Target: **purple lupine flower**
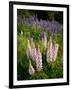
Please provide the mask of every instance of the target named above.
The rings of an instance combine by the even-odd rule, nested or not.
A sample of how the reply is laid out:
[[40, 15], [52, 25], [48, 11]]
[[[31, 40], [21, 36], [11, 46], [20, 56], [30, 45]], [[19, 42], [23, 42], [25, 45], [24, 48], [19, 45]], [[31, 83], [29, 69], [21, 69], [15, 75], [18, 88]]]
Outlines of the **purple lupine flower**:
[[44, 32], [41, 32], [39, 35], [39, 39], [42, 40], [44, 37]]
[[23, 24], [32, 25], [30, 26], [35, 25], [37, 25], [39, 28], [39, 26], [45, 30], [47, 30], [52, 36], [56, 33], [60, 31], [61, 31], [61, 26], [58, 22], [54, 20], [50, 21], [48, 20], [44, 20], [40, 19], [40, 22], [36, 16], [27, 16], [29, 17], [24, 16], [22, 17], [18, 17], [18, 22], [22, 23]]
[[42, 44], [43, 43], [45, 48], [47, 48], [47, 40], [46, 33], [44, 32], [40, 33], [39, 36], [40, 40], [42, 40]]

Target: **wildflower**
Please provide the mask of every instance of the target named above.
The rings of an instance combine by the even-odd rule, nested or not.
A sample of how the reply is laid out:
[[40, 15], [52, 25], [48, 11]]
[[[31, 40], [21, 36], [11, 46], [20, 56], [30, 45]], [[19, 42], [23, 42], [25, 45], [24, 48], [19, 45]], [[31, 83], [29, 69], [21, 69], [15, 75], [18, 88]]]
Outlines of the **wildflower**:
[[35, 44], [33, 40], [33, 38], [31, 38], [31, 44], [30, 42], [31, 46], [31, 50], [30, 54], [31, 52], [31, 57], [34, 62], [36, 56], [34, 55], [36, 55], [36, 51]]
[[26, 53], [28, 58], [29, 59], [31, 55], [31, 47], [30, 42], [31, 41], [27, 40], [27, 49]]
[[61, 31], [62, 26], [61, 28], [61, 26], [57, 21], [53, 20], [52, 21], [46, 20], [41, 20], [43, 19], [38, 20], [37, 16], [27, 16], [29, 17], [24, 16], [22, 17], [18, 17], [18, 23], [20, 23], [32, 26], [32, 25], [35, 26], [37, 25], [39, 27], [43, 28], [43, 29], [48, 31], [52, 36], [56, 33], [60, 31]]
[[47, 40], [46, 33], [44, 33], [44, 37], [43, 42], [45, 48], [47, 48]]
[[34, 48], [35, 48], [35, 42], [34, 44], [33, 38], [31, 38], [31, 42], [29, 43], [31, 43], [31, 47]]
[[36, 67], [38, 71], [42, 70], [42, 55], [40, 51], [40, 48], [38, 46], [37, 54], [36, 63]]
[[36, 52], [37, 54], [36, 48], [31, 48], [31, 57], [33, 61], [35, 61], [37, 57], [37, 56]]
[[48, 62], [52, 61], [53, 57], [53, 47], [52, 38], [50, 36], [50, 39], [48, 43], [47, 56], [47, 62]]
[[39, 34], [39, 38], [41, 41], [44, 37], [44, 33], [43, 32]]
[[32, 65], [30, 59], [29, 62], [29, 74], [32, 75], [36, 72], [35, 71]]
[[48, 45], [47, 54], [47, 61], [49, 64], [50, 60], [50, 52], [49, 47], [49, 43], [48, 41]]
[[45, 48], [47, 48], [47, 40], [46, 33], [44, 32], [40, 33], [39, 36], [40, 40], [42, 40], [42, 42]]
[[54, 49], [54, 57], [53, 55], [54, 62], [56, 60], [58, 51], [59, 45], [60, 44], [55, 44]]
[[58, 50], [59, 46], [59, 44], [57, 44], [53, 45], [51, 36], [50, 39], [48, 43], [47, 56], [47, 62], [49, 62], [53, 60], [55, 61], [57, 57]]

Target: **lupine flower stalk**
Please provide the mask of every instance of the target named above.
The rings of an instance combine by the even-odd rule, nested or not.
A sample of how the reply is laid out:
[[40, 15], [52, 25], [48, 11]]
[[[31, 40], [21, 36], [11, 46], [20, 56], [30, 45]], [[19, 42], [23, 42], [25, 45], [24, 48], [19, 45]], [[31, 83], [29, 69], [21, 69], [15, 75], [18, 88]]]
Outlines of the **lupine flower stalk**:
[[47, 62], [48, 62], [52, 61], [53, 57], [53, 47], [52, 38], [50, 36], [50, 39], [48, 43], [47, 56]]
[[30, 42], [31, 41], [27, 40], [27, 49], [26, 53], [28, 58], [29, 59], [31, 55], [31, 47]]
[[59, 44], [57, 44], [53, 45], [51, 36], [50, 39], [48, 43], [47, 56], [47, 62], [53, 61], [54, 60], [55, 61], [57, 57], [58, 49], [59, 48]]
[[36, 67], [38, 71], [42, 70], [42, 55], [40, 51], [40, 48], [38, 46], [37, 54]]
[[30, 56], [33, 61], [35, 61], [36, 55], [36, 49], [35, 44], [33, 40], [33, 38], [31, 38], [31, 43], [30, 41], [31, 47], [31, 56]]
[[44, 38], [42, 40], [43, 43], [45, 48], [47, 48], [47, 40], [46, 33], [44, 33]]
[[61, 26], [57, 21], [53, 20], [52, 21], [46, 20], [41, 20], [43, 19], [37, 20], [39, 19], [35, 16], [30, 16], [28, 17], [24, 16], [21, 18], [22, 17], [18, 17], [18, 23], [20, 23], [32, 26], [34, 25], [42, 28], [50, 33], [52, 37], [55, 33], [56, 33], [60, 31], [61, 31]]
[[31, 63], [31, 60], [29, 60], [29, 74], [32, 75], [36, 72], [35, 71]]
[[34, 62], [35, 60], [36, 66], [36, 67], [38, 71], [42, 69], [42, 55], [40, 51], [40, 48], [38, 48], [38, 51], [35, 47], [35, 43], [34, 45], [33, 38], [31, 41], [31, 45], [28, 39], [27, 52], [27, 56], [29, 60], [29, 58], [32, 59]]
[[54, 54], [53, 58], [54, 56], [54, 62], [56, 60], [58, 51], [59, 45], [60, 44], [55, 44], [54, 49]]

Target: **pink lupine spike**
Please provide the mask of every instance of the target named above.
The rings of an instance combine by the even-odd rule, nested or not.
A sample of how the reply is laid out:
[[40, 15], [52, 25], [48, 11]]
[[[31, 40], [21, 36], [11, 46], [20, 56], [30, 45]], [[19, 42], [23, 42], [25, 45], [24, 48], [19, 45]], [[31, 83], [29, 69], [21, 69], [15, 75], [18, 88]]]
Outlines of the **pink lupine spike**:
[[29, 74], [31, 75], [35, 73], [35, 71], [32, 65], [30, 59], [29, 62]]
[[50, 50], [49, 48], [50, 56], [50, 61], [52, 61], [53, 55], [53, 47], [52, 38], [50, 38]]
[[35, 48], [35, 44], [33, 40], [33, 38], [31, 38], [31, 48]]
[[48, 62], [52, 61], [53, 57], [53, 47], [52, 38], [50, 36], [50, 39], [48, 43], [47, 56], [47, 62]]
[[28, 39], [27, 49], [27, 53], [26, 51], [28, 59], [30, 57], [34, 62], [35, 60], [36, 66], [36, 67], [38, 71], [42, 69], [42, 55], [40, 51], [40, 50], [39, 46], [37, 50], [35, 47], [35, 42], [34, 44], [33, 40], [32, 38], [31, 43]]
[[28, 59], [30, 56], [31, 49], [29, 40], [27, 40], [27, 50], [26, 52]]
[[38, 60], [37, 65], [37, 69], [38, 71], [42, 70], [42, 55], [40, 51], [40, 48], [38, 48], [38, 58], [37, 62]]
[[35, 60], [36, 56], [36, 48], [31, 48], [31, 54], [32, 60]]
[[49, 46], [50, 48], [50, 43], [48, 42], [47, 54], [47, 61], [49, 64], [50, 60], [50, 53], [49, 50], [50, 52], [49, 48], [50, 50]]
[[60, 44], [55, 44], [54, 49], [54, 62], [56, 60], [58, 51], [59, 45]]

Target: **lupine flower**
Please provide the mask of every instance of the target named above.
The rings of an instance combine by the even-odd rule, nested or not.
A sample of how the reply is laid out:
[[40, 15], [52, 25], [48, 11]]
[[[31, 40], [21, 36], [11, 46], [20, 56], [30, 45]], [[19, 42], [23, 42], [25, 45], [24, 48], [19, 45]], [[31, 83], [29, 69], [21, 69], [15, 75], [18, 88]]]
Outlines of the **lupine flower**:
[[35, 49], [35, 45], [33, 41], [33, 39], [29, 40], [27, 40], [27, 51], [26, 52], [28, 59], [30, 58], [34, 60], [34, 55]]
[[[42, 55], [40, 51], [40, 48], [36, 49], [35, 44], [33, 40], [33, 38], [31, 38], [31, 41], [27, 40], [28, 41], [27, 46], [27, 55], [28, 59], [33, 59], [31, 60], [35, 61], [37, 70], [39, 71], [42, 70]], [[50, 39], [47, 45], [47, 43], [48, 42], [45, 43], [46, 40], [47, 41], [47, 40], [47, 38], [45, 36], [47, 35], [44, 35], [44, 43], [45, 44], [46, 44], [47, 47], [48, 47], [47, 52], [47, 61], [48, 63], [53, 60], [55, 61], [57, 57], [58, 49], [59, 45], [57, 44], [53, 45], [51, 36]]]
[[31, 41], [27, 40], [27, 48], [26, 52], [28, 59], [30, 58], [31, 54], [31, 47], [30, 42]]
[[59, 23], [53, 20], [51, 23], [51, 28], [50, 32], [52, 35], [53, 37], [53, 35], [61, 30], [61, 27]]
[[60, 44], [55, 44], [54, 49], [54, 57], [53, 55], [54, 62], [56, 60], [58, 51], [59, 45]]
[[47, 48], [47, 40], [46, 33], [44, 32], [40, 33], [39, 36], [40, 40], [42, 40], [42, 42], [45, 48]]
[[42, 57], [39, 46], [37, 52], [37, 53], [36, 66], [36, 67], [38, 71], [42, 70]]
[[50, 60], [50, 54], [49, 45], [49, 41], [48, 44], [47, 55], [46, 53], [47, 57], [47, 61], [49, 64]]
[[34, 55], [36, 55], [36, 51], [35, 44], [33, 40], [33, 38], [31, 38], [31, 57], [34, 62], [36, 56]]
[[47, 56], [47, 62], [48, 62], [52, 61], [53, 57], [53, 47], [52, 38], [50, 36], [50, 39], [48, 43]]
[[31, 57], [33, 61], [35, 61], [37, 57], [36, 52], [37, 54], [36, 49], [37, 48], [31, 48]]
[[29, 16], [31, 17], [27, 16], [29, 17], [24, 16], [22, 17], [18, 17], [18, 23], [26, 24], [27, 25], [32, 25], [30, 26], [35, 25], [37, 25], [39, 28], [39, 26], [45, 30], [47, 30], [51, 35], [52, 36], [56, 33], [60, 31], [61, 31], [61, 26], [58, 22], [54, 20], [50, 21], [48, 20], [44, 20], [40, 19], [40, 22], [36, 16]]
[[50, 41], [48, 43], [47, 56], [47, 62], [49, 62], [53, 60], [55, 61], [57, 57], [58, 50], [59, 46], [59, 44], [57, 44], [53, 45], [52, 40], [50, 37]]
[[42, 69], [42, 56], [40, 51], [38, 47], [38, 51], [36, 48], [31, 48], [31, 53], [32, 51], [31, 57], [34, 62], [35, 60], [36, 66], [36, 67], [38, 71]]
[[31, 75], [35, 73], [35, 71], [32, 65], [30, 59], [29, 62], [29, 74]]
[[42, 40], [44, 37], [44, 33], [42, 31], [39, 35], [39, 39]]
[[31, 47], [34, 48], [35, 48], [35, 44], [32, 37], [31, 40]]
[[35, 60], [36, 66], [36, 67], [38, 71], [42, 69], [42, 57], [39, 47], [38, 50], [35, 48], [35, 44], [34, 43], [32, 38], [30, 43], [28, 39], [27, 51], [27, 55], [28, 59], [31, 58], [34, 62]]
[[44, 38], [42, 40], [43, 43], [45, 48], [47, 48], [47, 40], [46, 33], [44, 33]]

